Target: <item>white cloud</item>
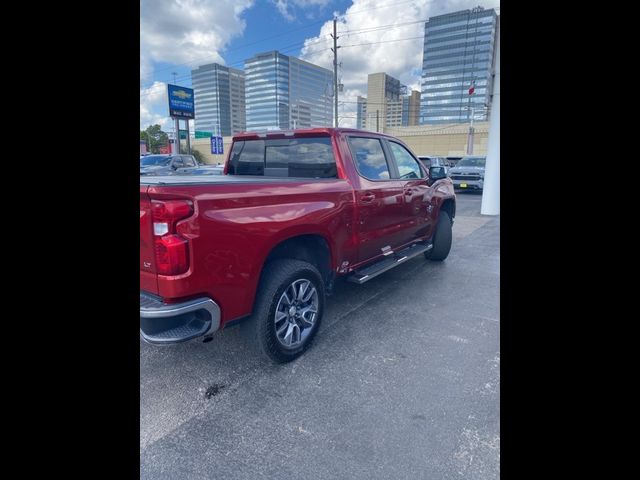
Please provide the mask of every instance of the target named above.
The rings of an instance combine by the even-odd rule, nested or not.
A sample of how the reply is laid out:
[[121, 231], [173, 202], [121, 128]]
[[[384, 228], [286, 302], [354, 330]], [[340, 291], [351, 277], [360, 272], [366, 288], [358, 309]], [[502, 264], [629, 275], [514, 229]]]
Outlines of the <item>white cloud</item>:
[[[311, 7], [323, 7], [330, 3], [333, 0], [271, 0], [275, 5], [278, 10], [285, 19], [290, 22], [296, 19], [296, 16], [293, 14], [294, 6], [303, 9]], [[309, 13], [305, 14], [306, 18], [311, 18]]]
[[[484, 4], [479, 0], [443, 0], [439, 1], [421, 0], [406, 1], [376, 0], [353, 0], [352, 6], [347, 9], [345, 17], [339, 17], [338, 28], [338, 45], [345, 47], [338, 50], [338, 60], [341, 65], [338, 71], [345, 90], [338, 98], [346, 103], [339, 108], [340, 126], [355, 126], [357, 95], [367, 96], [367, 77], [368, 73], [385, 72], [412, 88], [420, 91], [420, 77], [422, 66], [424, 22], [415, 23], [394, 28], [388, 28], [362, 32], [353, 30], [370, 29], [381, 26], [425, 20], [431, 16], [472, 8], [479, 4], [491, 9], [497, 5], [496, 0]], [[329, 21], [322, 26], [318, 36], [307, 39], [301, 53], [303, 59], [327, 68], [333, 71], [333, 52], [329, 49], [332, 45], [333, 22]], [[350, 47], [346, 46], [364, 43], [385, 42], [368, 45]], [[414, 40], [392, 41], [416, 37]]]
[[160, 124], [163, 130], [166, 131], [171, 128], [172, 121], [168, 115], [168, 107], [167, 88], [166, 83], [157, 81], [150, 87], [140, 89], [140, 129], [146, 129], [149, 125]]
[[274, 0], [274, 3], [276, 7], [280, 13], [285, 19], [289, 21], [293, 21], [295, 18], [289, 11], [289, 5], [286, 0]]
[[192, 62], [210, 63], [214, 62], [225, 63], [219, 52], [235, 37], [243, 33], [246, 23], [239, 17], [246, 9], [252, 6], [254, 0], [141, 0], [140, 33], [141, 65], [141, 76], [143, 60], [151, 62], [165, 62], [177, 64]]

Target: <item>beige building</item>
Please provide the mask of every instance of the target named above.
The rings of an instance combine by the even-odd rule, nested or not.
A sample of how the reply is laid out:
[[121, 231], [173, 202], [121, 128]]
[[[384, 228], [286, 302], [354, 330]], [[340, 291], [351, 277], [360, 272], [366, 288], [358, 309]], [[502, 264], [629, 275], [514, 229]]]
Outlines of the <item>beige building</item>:
[[386, 118], [386, 123], [380, 125], [384, 125], [387, 127], [402, 127], [403, 107], [403, 100], [402, 98], [398, 100], [387, 101], [385, 114]]
[[[387, 120], [390, 116], [387, 107], [400, 101], [400, 111], [402, 106], [401, 99], [401, 85], [399, 80], [384, 73], [384, 72], [368, 74], [367, 95], [367, 112], [365, 124], [365, 129], [375, 131], [380, 130], [387, 124]], [[397, 109], [398, 108], [394, 108], [394, 116]], [[396, 124], [401, 126], [401, 123]]]
[[[440, 125], [428, 125], [404, 127], [388, 127], [381, 129], [384, 133], [398, 138], [408, 145], [416, 155], [462, 156], [466, 155], [468, 138], [469, 124], [456, 124]], [[226, 160], [232, 141], [232, 136], [223, 137], [224, 155], [211, 155], [210, 139], [192, 139], [191, 148], [200, 152], [203, 156], [207, 164], [223, 164]], [[489, 122], [475, 122], [474, 127], [474, 143], [473, 154], [478, 155], [486, 155], [488, 138]]]
[[[466, 155], [469, 129], [469, 124], [453, 124], [445, 125], [439, 124], [437, 125], [426, 125], [406, 127], [392, 127], [384, 129], [384, 133], [398, 138], [407, 144], [416, 155], [462, 156]], [[475, 122], [474, 130], [473, 155], [486, 155], [488, 138], [489, 122]]]
[[418, 124], [420, 104], [420, 92], [414, 90], [408, 95], [404, 95], [407, 88], [401, 84], [399, 80], [383, 72], [368, 74], [367, 97], [357, 97], [357, 127], [373, 131], [381, 131], [385, 127], [398, 127]]

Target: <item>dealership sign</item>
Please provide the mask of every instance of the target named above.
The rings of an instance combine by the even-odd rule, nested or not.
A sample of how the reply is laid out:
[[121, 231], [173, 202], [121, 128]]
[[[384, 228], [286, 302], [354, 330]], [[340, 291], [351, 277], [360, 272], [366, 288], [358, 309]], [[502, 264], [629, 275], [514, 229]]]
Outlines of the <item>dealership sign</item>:
[[181, 119], [191, 119], [195, 118], [194, 95], [193, 89], [170, 84], [168, 84], [169, 111], [171, 117]]

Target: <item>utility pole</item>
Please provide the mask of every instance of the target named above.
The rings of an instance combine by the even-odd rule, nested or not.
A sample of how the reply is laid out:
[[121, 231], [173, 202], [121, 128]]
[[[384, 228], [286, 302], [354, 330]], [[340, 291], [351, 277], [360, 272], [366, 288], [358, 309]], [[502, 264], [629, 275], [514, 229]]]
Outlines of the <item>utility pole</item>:
[[470, 11], [475, 14], [475, 28], [473, 49], [471, 71], [471, 79], [469, 91], [468, 110], [470, 117], [470, 123], [468, 135], [467, 155], [473, 155], [474, 131], [474, 126], [475, 108], [472, 99], [473, 95], [475, 92], [475, 56], [477, 40], [477, 33], [478, 13], [483, 10], [482, 7], [475, 7]]
[[190, 132], [189, 119], [185, 119], [186, 127], [186, 149], [187, 149], [186, 153], [190, 155], [191, 154], [190, 139]]
[[333, 46], [332, 50], [334, 54], [334, 118], [334, 127], [338, 127], [338, 70], [337, 51], [339, 47], [337, 45], [337, 17], [334, 17], [333, 22], [333, 35], [331, 35], [333, 39]]
[[[175, 123], [175, 127], [174, 144], [172, 145], [171, 152], [174, 156], [180, 154], [180, 130], [179, 117], [174, 118]], [[173, 80], [173, 84], [176, 85], [176, 80], [177, 74], [176, 72], [172, 72]]]
[[376, 110], [376, 132], [379, 132], [379, 110]]
[[180, 149], [179, 128], [179, 118], [175, 116], [174, 122], [175, 120], [174, 131], [175, 129], [174, 138], [174, 142], [172, 145], [172, 154], [176, 155], [180, 153]]
[[467, 154], [467, 155], [471, 155], [473, 154], [474, 132], [474, 124], [475, 108], [471, 106], [470, 111], [470, 123], [468, 135]]

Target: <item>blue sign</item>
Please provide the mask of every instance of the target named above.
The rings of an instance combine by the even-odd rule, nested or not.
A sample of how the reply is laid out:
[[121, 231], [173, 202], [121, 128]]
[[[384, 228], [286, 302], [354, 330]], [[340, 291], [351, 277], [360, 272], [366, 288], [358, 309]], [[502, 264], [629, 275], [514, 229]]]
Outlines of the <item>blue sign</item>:
[[213, 136], [210, 138], [211, 144], [211, 153], [214, 154], [223, 154], [223, 138], [218, 136]]
[[195, 118], [194, 95], [193, 89], [170, 84], [168, 84], [168, 95], [170, 116], [174, 118], [180, 118], [191, 119]]

